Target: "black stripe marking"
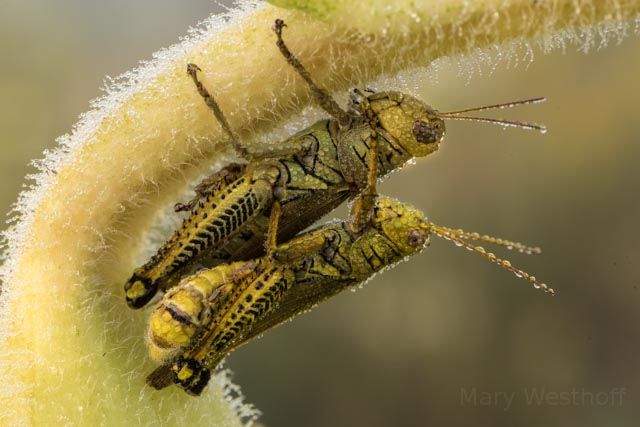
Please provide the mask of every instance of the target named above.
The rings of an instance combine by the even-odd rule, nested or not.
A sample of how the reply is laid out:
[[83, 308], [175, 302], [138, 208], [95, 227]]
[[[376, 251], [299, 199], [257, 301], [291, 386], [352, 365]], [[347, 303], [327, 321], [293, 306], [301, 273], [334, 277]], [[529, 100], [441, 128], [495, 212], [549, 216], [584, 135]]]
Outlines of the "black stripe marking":
[[193, 326], [194, 324], [190, 316], [189, 316], [174, 304], [170, 303], [165, 306], [165, 310], [170, 313], [171, 317], [176, 321], [185, 325]]
[[375, 267], [372, 263], [370, 258], [366, 256], [366, 255], [363, 248], [360, 249], [360, 250], [363, 257], [369, 265], [371, 269], [371, 270], [375, 271]]

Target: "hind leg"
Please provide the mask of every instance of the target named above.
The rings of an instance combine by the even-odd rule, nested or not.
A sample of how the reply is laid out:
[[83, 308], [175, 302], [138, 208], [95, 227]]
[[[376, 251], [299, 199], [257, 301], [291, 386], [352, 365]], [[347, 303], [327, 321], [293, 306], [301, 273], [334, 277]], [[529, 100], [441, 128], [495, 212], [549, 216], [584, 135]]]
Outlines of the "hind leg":
[[200, 200], [216, 193], [238, 179], [244, 172], [247, 166], [233, 163], [206, 178], [194, 188], [196, 195], [193, 199], [186, 203], [177, 203], [174, 207], [175, 212], [188, 211], [192, 211], [196, 206]]

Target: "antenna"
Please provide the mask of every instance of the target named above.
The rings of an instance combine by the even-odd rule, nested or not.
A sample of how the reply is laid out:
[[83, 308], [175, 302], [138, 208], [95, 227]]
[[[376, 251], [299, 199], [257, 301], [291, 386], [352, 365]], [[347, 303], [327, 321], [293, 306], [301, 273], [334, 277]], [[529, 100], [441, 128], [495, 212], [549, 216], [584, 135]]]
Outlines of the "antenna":
[[477, 107], [454, 111], [439, 113], [442, 115], [457, 115], [457, 114], [475, 111], [482, 111], [496, 109], [502, 109], [511, 108], [517, 106], [531, 104], [536, 104], [541, 103], [546, 101], [546, 97], [538, 97], [529, 99], [497, 104], [483, 106]]
[[507, 248], [509, 250], [516, 250], [521, 253], [524, 253], [528, 255], [533, 254], [541, 254], [541, 247], [536, 247], [528, 246], [521, 243], [507, 240], [486, 235], [481, 235], [476, 232], [467, 232], [461, 229], [454, 229], [442, 226], [437, 226], [434, 224], [430, 224], [439, 230], [463, 239], [479, 241]]
[[513, 242], [489, 236], [481, 236], [477, 233], [469, 233], [459, 229], [454, 229], [439, 226], [430, 222], [429, 224], [435, 234], [444, 239], [452, 241], [457, 246], [463, 247], [482, 256], [490, 261], [515, 274], [517, 278], [522, 278], [532, 284], [534, 288], [541, 289], [546, 293], [552, 296], [555, 295], [555, 291], [546, 284], [539, 281], [535, 277], [520, 269], [511, 265], [510, 261], [498, 257], [494, 254], [486, 251], [483, 247], [472, 244], [465, 239], [475, 240], [515, 249], [521, 252], [528, 253], [539, 253], [542, 251], [537, 247], [530, 247], [517, 242]]
[[461, 116], [462, 113], [483, 111], [497, 109], [504, 109], [522, 105], [543, 103], [547, 99], [543, 97], [536, 98], [497, 104], [483, 106], [448, 112], [439, 112], [438, 117], [445, 119], [460, 120], [464, 120], [497, 124], [506, 127], [516, 127], [529, 130], [536, 130], [542, 133], [546, 133], [546, 126], [520, 121], [507, 120], [503, 119], [495, 119], [472, 116]]
[[545, 126], [527, 122], [506, 120], [504, 119], [494, 119], [478, 117], [468, 116], [445, 116], [439, 115], [439, 117], [452, 120], [462, 120], [491, 123], [501, 125], [505, 127], [517, 127], [529, 130], [536, 130], [542, 133], [546, 133], [547, 130]]

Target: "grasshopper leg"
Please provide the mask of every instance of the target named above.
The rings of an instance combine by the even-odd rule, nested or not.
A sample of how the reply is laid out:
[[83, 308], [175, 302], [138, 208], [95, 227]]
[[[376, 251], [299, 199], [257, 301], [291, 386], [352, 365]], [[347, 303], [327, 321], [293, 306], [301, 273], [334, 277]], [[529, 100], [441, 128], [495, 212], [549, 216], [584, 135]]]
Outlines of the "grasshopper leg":
[[[377, 123], [374, 113], [367, 105], [365, 111], [367, 120], [371, 127], [371, 134], [369, 151], [367, 183], [364, 190], [354, 203], [351, 213], [354, 231], [362, 230], [369, 224], [377, 196], [376, 185], [378, 174], [378, 144], [376, 127]], [[291, 52], [286, 45], [282, 37], [282, 30], [285, 26], [284, 20], [276, 19], [274, 27], [274, 31], [277, 37], [277, 46], [287, 61], [307, 83], [312, 91], [316, 100], [325, 111], [338, 120], [341, 126], [349, 126], [353, 120], [353, 115], [346, 112], [342, 109], [326, 90], [320, 87], [314, 82], [309, 73], [295, 56]]]
[[209, 108], [213, 111], [214, 115], [222, 127], [225, 132], [229, 136], [231, 144], [239, 155], [244, 158], [247, 154], [247, 149], [242, 145], [241, 145], [237, 136], [231, 128], [217, 102], [200, 81], [197, 76], [197, 72], [202, 70], [197, 65], [190, 63], [187, 66], [187, 73], [192, 79], [199, 93], [202, 97]]
[[247, 146], [239, 142], [239, 138], [231, 128], [218, 104], [213, 97], [198, 78], [197, 72], [201, 70], [196, 64], [188, 64], [187, 68], [187, 72], [194, 82], [199, 93], [202, 97], [209, 108], [213, 111], [214, 115], [230, 139], [231, 143], [238, 155], [249, 160], [260, 160], [272, 158], [285, 157], [291, 155], [300, 154], [301, 147], [291, 146], [284, 147], [262, 146]]
[[338, 120], [341, 125], [347, 126], [351, 123], [352, 118], [347, 112], [342, 109], [326, 90], [318, 86], [312, 79], [309, 73], [295, 56], [291, 52], [286, 45], [282, 37], [282, 29], [286, 26], [283, 20], [276, 19], [274, 27], [274, 31], [277, 37], [277, 45], [280, 51], [287, 61], [307, 83], [311, 90], [316, 100], [323, 109], [329, 114]]
[[209, 195], [214, 194], [221, 189], [227, 186], [239, 178], [244, 172], [246, 166], [234, 163], [233, 163], [206, 178], [194, 188], [196, 195], [193, 199], [186, 203], [177, 203], [174, 207], [175, 212], [188, 211], [192, 211], [196, 206], [199, 200], [205, 198]]
[[278, 224], [280, 219], [281, 209], [281, 202], [277, 199], [273, 202], [269, 219], [269, 224], [266, 238], [265, 243], [265, 250], [267, 255], [270, 260], [272, 257], [277, 245], [277, 240]]
[[366, 118], [371, 128], [371, 130], [369, 142], [367, 180], [366, 186], [358, 198], [354, 201], [351, 211], [351, 227], [353, 232], [359, 232], [369, 226], [373, 213], [377, 197], [378, 159], [378, 144], [377, 119], [375, 114], [371, 109], [368, 103], [363, 106]]
[[269, 223], [266, 238], [264, 243], [267, 256], [273, 262], [273, 255], [276, 249], [278, 236], [277, 237], [279, 223], [281, 215], [281, 201], [286, 197], [286, 190], [283, 181], [284, 176], [281, 176], [279, 181], [273, 188], [273, 193], [274, 197], [269, 218]]

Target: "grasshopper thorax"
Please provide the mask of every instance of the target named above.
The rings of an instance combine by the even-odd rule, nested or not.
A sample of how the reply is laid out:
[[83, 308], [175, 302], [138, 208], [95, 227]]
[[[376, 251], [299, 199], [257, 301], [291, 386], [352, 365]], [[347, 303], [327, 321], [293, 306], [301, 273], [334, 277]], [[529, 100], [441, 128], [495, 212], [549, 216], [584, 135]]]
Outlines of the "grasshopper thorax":
[[376, 92], [360, 99], [357, 94], [352, 99], [353, 107], [364, 113], [367, 108], [374, 113], [378, 127], [382, 132], [396, 140], [412, 157], [423, 157], [437, 150], [445, 134], [445, 125], [443, 120], [435, 109], [415, 98], [399, 92], [389, 91]]

